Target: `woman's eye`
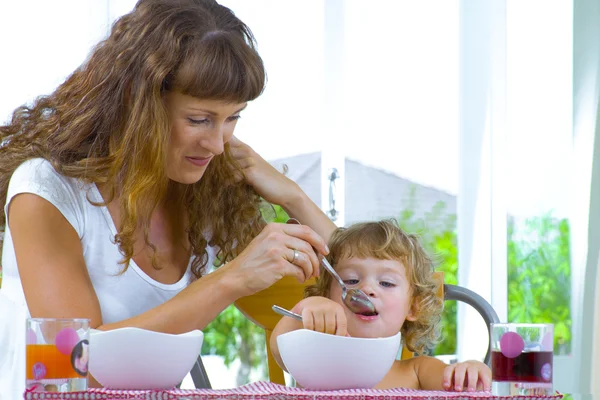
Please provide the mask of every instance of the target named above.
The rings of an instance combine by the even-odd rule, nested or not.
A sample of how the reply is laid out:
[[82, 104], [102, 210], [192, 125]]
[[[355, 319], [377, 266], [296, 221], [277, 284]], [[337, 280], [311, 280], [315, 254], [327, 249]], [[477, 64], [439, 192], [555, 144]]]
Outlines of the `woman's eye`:
[[395, 284], [390, 282], [389, 282], [384, 281], [380, 282], [380, 285], [384, 287], [393, 287], [397, 286]]
[[235, 115], [228, 118], [228, 119], [230, 122], [234, 122], [240, 119], [241, 117], [241, 115]]
[[207, 119], [197, 119], [189, 118], [188, 116], [188, 121], [193, 124], [198, 125], [204, 124], [209, 122], [209, 120]]
[[349, 280], [344, 280], [344, 283], [348, 285], [355, 285], [359, 283], [359, 280], [357, 279], [347, 279]]

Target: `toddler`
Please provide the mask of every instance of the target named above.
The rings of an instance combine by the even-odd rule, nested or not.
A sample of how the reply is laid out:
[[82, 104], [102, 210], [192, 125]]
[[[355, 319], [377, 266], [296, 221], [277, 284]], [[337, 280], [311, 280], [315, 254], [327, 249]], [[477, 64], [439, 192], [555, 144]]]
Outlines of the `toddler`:
[[[358, 223], [348, 228], [338, 228], [330, 238], [328, 260], [349, 288], [359, 288], [369, 296], [377, 311], [372, 315], [355, 314], [342, 304], [340, 287], [327, 271], [322, 271], [316, 284], [305, 289], [305, 298], [291, 310], [303, 316], [303, 323], [288, 317], [282, 318], [274, 329], [270, 343], [271, 349], [279, 365], [285, 369], [277, 347], [277, 337], [286, 332], [303, 328], [331, 334], [370, 338], [392, 336], [401, 331], [403, 343], [409, 350], [421, 354], [438, 340], [443, 301], [437, 296], [438, 285], [433, 278], [433, 263], [415, 236], [405, 233], [393, 219], [377, 222]], [[453, 390], [460, 391], [491, 390], [491, 369], [480, 361], [469, 361], [448, 365], [433, 357], [420, 355], [406, 360], [396, 360], [388, 373], [376, 387], [380, 389], [400, 387], [429, 390]]]

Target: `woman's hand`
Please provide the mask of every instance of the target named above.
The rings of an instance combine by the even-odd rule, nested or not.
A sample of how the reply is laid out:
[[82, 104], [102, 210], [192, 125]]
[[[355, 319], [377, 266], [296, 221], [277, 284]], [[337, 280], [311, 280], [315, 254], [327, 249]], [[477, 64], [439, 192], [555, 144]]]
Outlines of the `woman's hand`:
[[475, 360], [472, 360], [449, 365], [445, 368], [442, 385], [445, 390], [463, 391], [464, 390], [472, 391], [479, 390], [484, 390], [489, 391], [491, 388], [491, 371], [489, 367], [483, 363]]
[[280, 205], [285, 207], [287, 203], [296, 199], [301, 191], [297, 184], [278, 171], [258, 154], [249, 146], [234, 136], [229, 140], [230, 151], [234, 159], [239, 163], [248, 182], [260, 196], [269, 202]]
[[307, 329], [325, 333], [343, 336], [347, 336], [347, 319], [343, 307], [339, 304], [327, 298], [319, 296], [305, 298], [295, 306], [293, 311], [302, 315], [304, 329]]
[[295, 276], [300, 283], [319, 274], [319, 260], [314, 249], [324, 255], [329, 253], [324, 240], [308, 226], [273, 223], [267, 225], [259, 235], [253, 239], [247, 247], [233, 260], [219, 270], [225, 270], [232, 274], [238, 287], [241, 297], [253, 294], [270, 286], [285, 276]]

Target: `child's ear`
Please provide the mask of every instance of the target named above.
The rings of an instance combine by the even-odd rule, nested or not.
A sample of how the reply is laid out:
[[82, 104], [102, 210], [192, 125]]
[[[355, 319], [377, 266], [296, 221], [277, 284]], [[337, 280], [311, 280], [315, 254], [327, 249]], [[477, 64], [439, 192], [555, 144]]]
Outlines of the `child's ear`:
[[417, 301], [413, 301], [411, 305], [407, 315], [405, 319], [408, 321], [416, 321], [418, 318], [418, 313], [419, 315], [418, 308], [418, 303]]

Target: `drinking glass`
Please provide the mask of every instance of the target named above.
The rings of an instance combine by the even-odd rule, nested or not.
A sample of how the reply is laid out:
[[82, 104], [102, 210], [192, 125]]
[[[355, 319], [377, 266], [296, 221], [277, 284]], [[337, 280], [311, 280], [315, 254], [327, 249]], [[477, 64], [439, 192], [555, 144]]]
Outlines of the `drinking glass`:
[[549, 395], [553, 394], [553, 345], [554, 339], [553, 332], [554, 328], [552, 324], [500, 323], [491, 325], [492, 373], [492, 391], [495, 396], [508, 396], [521, 395], [530, 396]]
[[88, 382], [89, 336], [90, 319], [71, 319], [29, 318], [26, 323], [26, 390], [34, 392], [70, 392], [87, 390]]

